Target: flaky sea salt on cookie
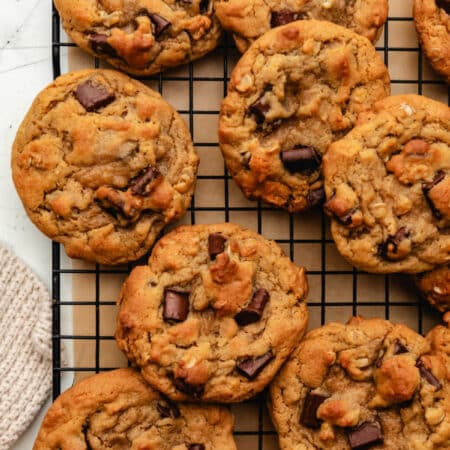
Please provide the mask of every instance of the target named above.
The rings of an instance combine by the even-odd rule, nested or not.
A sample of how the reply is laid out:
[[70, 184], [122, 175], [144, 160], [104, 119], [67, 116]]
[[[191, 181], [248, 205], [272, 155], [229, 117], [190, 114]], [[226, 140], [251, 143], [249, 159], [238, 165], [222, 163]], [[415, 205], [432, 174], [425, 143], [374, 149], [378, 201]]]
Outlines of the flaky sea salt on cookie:
[[305, 300], [307, 285], [304, 269], [293, 264], [275, 243], [252, 231], [228, 224], [185, 226], [176, 229], [159, 240], [152, 252], [148, 265], [136, 267], [125, 282], [118, 300], [119, 307], [116, 337], [119, 346], [130, 360], [141, 368], [142, 375], [155, 388], [174, 400], [188, 400], [230, 402], [242, 401], [256, 394], [267, 385], [304, 334], [308, 317]]
[[188, 129], [179, 115], [160, 95], [141, 83], [115, 71], [101, 70], [82, 70], [62, 75], [37, 96], [17, 133], [12, 152], [12, 172], [15, 186], [29, 217], [40, 230], [52, 239], [64, 244], [68, 256], [104, 264], [117, 264], [135, 260], [147, 253], [163, 226], [181, 217], [189, 205], [195, 184], [198, 161]]

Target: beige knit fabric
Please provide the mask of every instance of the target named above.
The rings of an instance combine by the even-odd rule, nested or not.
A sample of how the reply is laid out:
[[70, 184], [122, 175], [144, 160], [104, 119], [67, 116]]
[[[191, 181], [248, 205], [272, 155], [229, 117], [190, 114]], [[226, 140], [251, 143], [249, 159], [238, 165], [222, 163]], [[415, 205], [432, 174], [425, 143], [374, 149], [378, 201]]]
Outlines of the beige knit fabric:
[[52, 359], [51, 336], [51, 301], [48, 291], [32, 271], [8, 250], [0, 245], [0, 450], [8, 450], [28, 426], [51, 392]]

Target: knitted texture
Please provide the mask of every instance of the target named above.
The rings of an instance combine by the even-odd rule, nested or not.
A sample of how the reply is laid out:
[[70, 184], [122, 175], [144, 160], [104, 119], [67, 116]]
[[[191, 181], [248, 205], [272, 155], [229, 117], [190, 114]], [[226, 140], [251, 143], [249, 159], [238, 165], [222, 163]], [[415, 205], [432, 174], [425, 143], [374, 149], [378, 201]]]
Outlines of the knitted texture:
[[48, 291], [32, 271], [8, 250], [0, 246], [0, 450], [8, 450], [28, 426], [49, 395], [51, 390], [52, 361], [51, 332], [51, 301]]

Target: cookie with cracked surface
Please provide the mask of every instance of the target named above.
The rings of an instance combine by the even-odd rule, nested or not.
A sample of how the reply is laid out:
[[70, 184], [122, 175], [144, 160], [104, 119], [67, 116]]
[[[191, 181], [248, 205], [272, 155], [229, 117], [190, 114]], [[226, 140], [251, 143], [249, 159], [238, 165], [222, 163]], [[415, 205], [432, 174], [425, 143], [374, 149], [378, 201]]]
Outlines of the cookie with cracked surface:
[[134, 75], [145, 76], [160, 72], [165, 69], [183, 64], [201, 57], [215, 48], [221, 38], [221, 28], [217, 19], [213, 13], [213, 0], [55, 0], [55, 5], [59, 12], [65, 30], [78, 46], [89, 53], [105, 60], [113, 66]]
[[450, 108], [439, 102], [418, 95], [400, 95], [388, 98], [376, 104], [373, 113], [341, 140], [331, 145], [324, 158], [325, 191], [328, 200], [324, 208], [332, 217], [332, 234], [340, 253], [353, 265], [368, 272], [389, 273], [398, 272], [419, 273], [450, 262]]
[[120, 264], [137, 259], [147, 252], [163, 227], [181, 216], [189, 205], [194, 188], [198, 161], [188, 129], [178, 113], [155, 92], [141, 83], [115, 71], [103, 70], [82, 70], [62, 75], [39, 94], [19, 128], [12, 150], [12, 168], [14, 183], [29, 216], [36, 226], [53, 240], [63, 243], [69, 256], [105, 264]]
[[355, 317], [346, 324], [330, 323], [309, 333], [294, 352], [271, 384], [269, 409], [279, 436], [280, 448], [284, 450], [299, 449], [397, 449], [401, 450], [420, 449], [450, 449], [450, 353], [449, 348], [450, 330], [442, 326], [435, 327], [425, 338], [403, 325], [396, 324], [380, 319], [366, 319]]
[[322, 203], [324, 196], [321, 168], [322, 156], [330, 143], [342, 137], [354, 126], [359, 114], [370, 109], [374, 103], [389, 94], [389, 78], [387, 70], [374, 48], [366, 39], [349, 30], [331, 23], [312, 20], [295, 22], [273, 29], [257, 40], [242, 57], [232, 73], [227, 95], [222, 104], [219, 122], [219, 142], [229, 171], [246, 196], [251, 199], [259, 199], [292, 212], [306, 210]]
[[415, 283], [421, 294], [433, 307], [442, 312], [449, 311], [450, 309], [450, 264], [447, 264], [432, 271], [420, 274], [415, 277]]
[[293, 264], [275, 243], [252, 231], [228, 224], [183, 226], [164, 236], [154, 247], [147, 266], [136, 267], [125, 282], [119, 296], [116, 338], [119, 346], [131, 361], [140, 367], [142, 375], [155, 388], [174, 400], [190, 400], [227, 402], [237, 402], [253, 396], [265, 387], [302, 337], [307, 323], [306, 295], [307, 285], [304, 269]]
[[447, 83], [450, 83], [450, 0], [415, 0], [414, 3], [413, 13], [415, 26], [424, 51], [432, 67], [443, 76]]
[[332, 22], [350, 29], [355, 32], [364, 36], [373, 42], [377, 41], [388, 14], [388, 0], [382, 0], [286, 0], [215, 0], [215, 6], [216, 14], [224, 29], [228, 30], [232, 33], [238, 49], [242, 52], [246, 51], [253, 41], [272, 28], [298, 20], [316, 19]]
[[101, 450], [106, 448], [114, 450], [141, 449], [176, 450], [237, 450], [232, 434], [233, 417], [226, 408], [213, 405], [175, 404], [150, 387], [136, 370], [126, 368], [98, 374], [81, 381], [58, 397], [48, 411], [43, 421], [34, 445], [33, 450], [69, 450], [80, 449]]

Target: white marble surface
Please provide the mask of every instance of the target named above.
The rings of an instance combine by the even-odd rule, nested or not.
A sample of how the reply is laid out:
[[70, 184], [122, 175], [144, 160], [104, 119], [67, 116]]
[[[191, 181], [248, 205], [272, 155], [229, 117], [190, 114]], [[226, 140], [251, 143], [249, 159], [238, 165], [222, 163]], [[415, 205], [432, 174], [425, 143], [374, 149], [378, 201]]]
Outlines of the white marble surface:
[[[30, 265], [49, 287], [51, 278], [51, 245], [49, 240], [38, 231], [26, 216], [12, 183], [10, 167], [10, 150], [18, 127], [36, 94], [52, 80], [51, 49], [51, 0], [3, 0], [0, 17], [0, 168], [0, 241], [17, 253], [26, 263]], [[44, 410], [13, 448], [15, 450], [31, 450]]]

